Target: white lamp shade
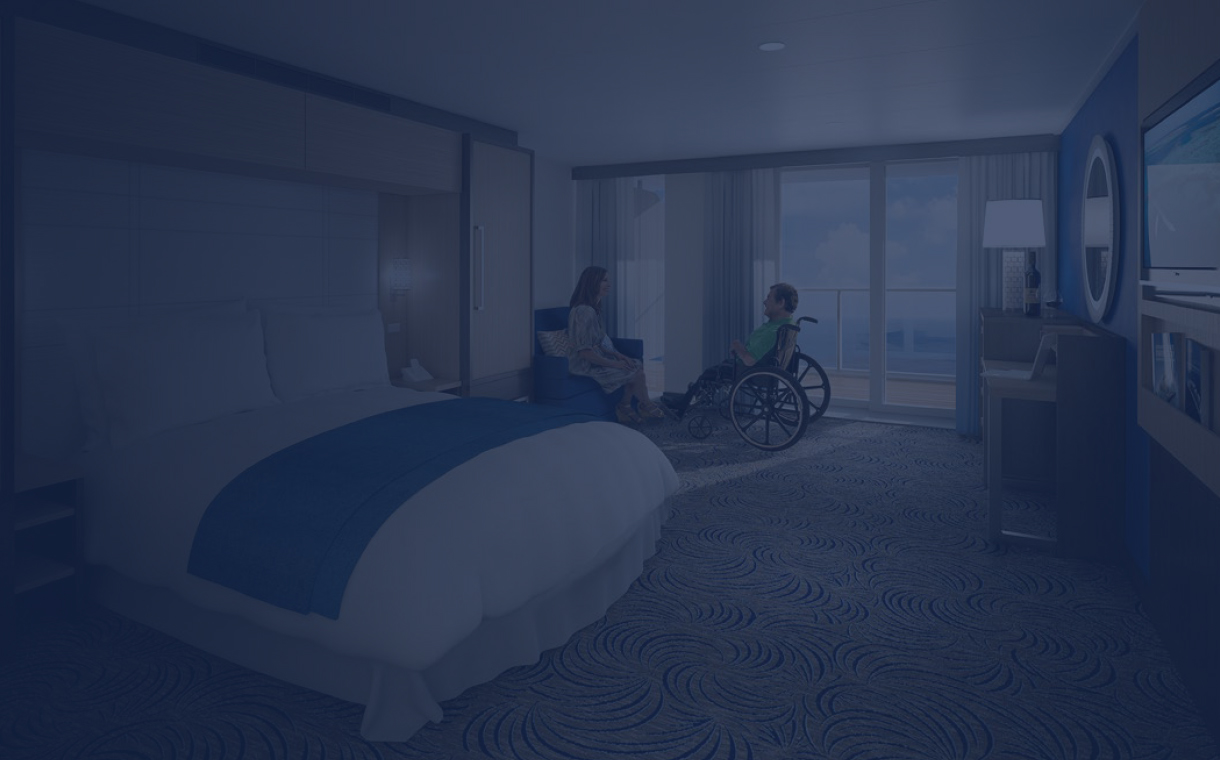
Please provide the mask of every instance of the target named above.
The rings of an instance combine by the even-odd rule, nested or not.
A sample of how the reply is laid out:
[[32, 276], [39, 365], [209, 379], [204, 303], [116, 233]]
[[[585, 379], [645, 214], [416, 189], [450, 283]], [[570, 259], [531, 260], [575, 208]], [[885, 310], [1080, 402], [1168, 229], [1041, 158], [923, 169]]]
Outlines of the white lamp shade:
[[1031, 200], [1010, 200], [990, 201], [986, 203], [982, 246], [986, 248], [1027, 248], [1044, 247], [1046, 243], [1042, 201], [1038, 199]]
[[411, 286], [411, 263], [409, 259], [403, 258], [391, 259], [391, 266], [389, 276], [389, 283], [391, 290], [398, 291], [402, 291], [409, 290]]

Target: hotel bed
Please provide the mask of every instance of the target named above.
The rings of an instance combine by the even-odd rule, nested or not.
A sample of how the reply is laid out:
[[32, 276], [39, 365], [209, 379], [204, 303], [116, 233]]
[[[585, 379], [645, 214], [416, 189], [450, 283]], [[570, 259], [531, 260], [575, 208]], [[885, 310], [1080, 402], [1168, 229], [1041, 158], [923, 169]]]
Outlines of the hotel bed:
[[[520, 405], [395, 388], [386, 379], [381, 321], [377, 312], [261, 312], [242, 308], [82, 329], [70, 338], [82, 414], [91, 430], [91, 445], [81, 460], [84, 553], [94, 571], [96, 599], [116, 611], [254, 670], [365, 705], [362, 734], [372, 740], [405, 740], [428, 720], [441, 720], [440, 702], [515, 665], [527, 664], [600, 616], [631, 584], [654, 549], [677, 478], [667, 459], [644, 435], [618, 424], [578, 419], [474, 452], [414, 491], [380, 523], [339, 583], [335, 610], [299, 610], [211, 581], [196, 567], [206, 520], [241, 474], [324, 433], [402, 415], [399, 440], [441, 441], [448, 425], [435, 420], [476, 404]], [[256, 539], [269, 550], [293, 552], [300, 541], [291, 501], [278, 507], [288, 517], [282, 531]], [[431, 422], [416, 431], [410, 415], [423, 412]], [[232, 546], [211, 552], [223, 568]], [[245, 533], [232, 527], [211, 533]]]

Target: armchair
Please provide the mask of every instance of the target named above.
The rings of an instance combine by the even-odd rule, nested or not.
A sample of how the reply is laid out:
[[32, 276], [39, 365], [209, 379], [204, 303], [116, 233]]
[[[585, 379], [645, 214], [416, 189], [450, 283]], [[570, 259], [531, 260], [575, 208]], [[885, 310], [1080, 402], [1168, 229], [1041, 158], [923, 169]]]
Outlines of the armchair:
[[[596, 381], [588, 377], [569, 374], [567, 357], [547, 356], [537, 338], [537, 332], [567, 330], [569, 307], [554, 307], [535, 310], [534, 315], [535, 342], [533, 365], [534, 402], [559, 406], [586, 412], [610, 420], [615, 420], [614, 408], [623, 394], [623, 388], [611, 394], [604, 393]], [[643, 341], [639, 339], [613, 338], [613, 342], [617, 350], [627, 356], [643, 360]]]

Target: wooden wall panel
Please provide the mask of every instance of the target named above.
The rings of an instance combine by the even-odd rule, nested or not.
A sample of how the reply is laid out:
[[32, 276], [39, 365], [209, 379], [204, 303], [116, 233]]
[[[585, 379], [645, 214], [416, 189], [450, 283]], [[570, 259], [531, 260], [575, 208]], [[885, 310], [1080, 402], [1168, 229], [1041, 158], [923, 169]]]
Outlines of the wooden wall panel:
[[305, 149], [304, 93], [219, 70], [30, 21], [22, 21], [17, 28], [17, 127], [20, 132], [84, 140], [290, 168], [304, 168]]
[[461, 150], [459, 134], [315, 95], [306, 95], [306, 168], [312, 171], [358, 177], [444, 192], [458, 192], [461, 184]]

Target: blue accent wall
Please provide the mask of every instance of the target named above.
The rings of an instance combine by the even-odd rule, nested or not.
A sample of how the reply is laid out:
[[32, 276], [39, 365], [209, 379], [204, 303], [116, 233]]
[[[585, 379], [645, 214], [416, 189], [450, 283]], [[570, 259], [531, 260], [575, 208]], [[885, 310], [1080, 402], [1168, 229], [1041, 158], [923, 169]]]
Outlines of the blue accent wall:
[[1088, 321], [1089, 317], [1082, 290], [1081, 225], [1085, 163], [1091, 141], [1096, 133], [1105, 136], [1115, 157], [1121, 219], [1116, 298], [1101, 326], [1127, 340], [1126, 371], [1126, 496], [1123, 512], [1125, 545], [1132, 559], [1147, 580], [1150, 566], [1149, 493], [1149, 438], [1137, 423], [1137, 384], [1140, 257], [1138, 216], [1140, 212], [1139, 193], [1140, 132], [1138, 110], [1138, 39], [1128, 44], [1060, 136], [1058, 211], [1059, 291], [1066, 310]]

